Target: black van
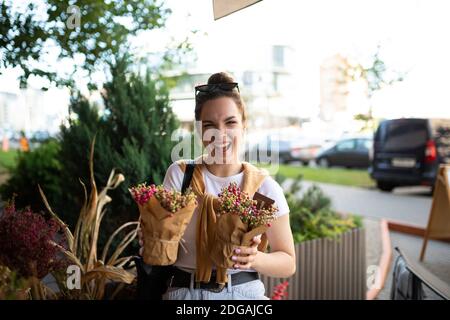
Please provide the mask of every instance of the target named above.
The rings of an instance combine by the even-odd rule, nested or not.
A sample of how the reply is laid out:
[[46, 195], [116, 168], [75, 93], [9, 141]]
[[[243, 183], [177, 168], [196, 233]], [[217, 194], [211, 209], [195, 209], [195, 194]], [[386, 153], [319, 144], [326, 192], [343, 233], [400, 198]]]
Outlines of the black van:
[[389, 191], [398, 186], [426, 185], [433, 186], [436, 176], [439, 164], [444, 163], [450, 164], [450, 119], [423, 119], [401, 118], [403, 119], [386, 120], [381, 122], [375, 133], [373, 147], [371, 166], [369, 169], [370, 176], [376, 181], [378, 188], [384, 191]]

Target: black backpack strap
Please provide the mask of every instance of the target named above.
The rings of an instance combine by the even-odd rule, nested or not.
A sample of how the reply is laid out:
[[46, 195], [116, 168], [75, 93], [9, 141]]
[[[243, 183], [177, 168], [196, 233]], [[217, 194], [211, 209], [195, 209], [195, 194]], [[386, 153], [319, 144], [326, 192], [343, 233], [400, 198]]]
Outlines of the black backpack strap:
[[189, 161], [191, 162], [186, 162], [186, 166], [183, 179], [181, 191], [184, 194], [186, 190], [190, 185], [193, 176], [194, 168], [195, 170], [195, 165], [194, 161]]

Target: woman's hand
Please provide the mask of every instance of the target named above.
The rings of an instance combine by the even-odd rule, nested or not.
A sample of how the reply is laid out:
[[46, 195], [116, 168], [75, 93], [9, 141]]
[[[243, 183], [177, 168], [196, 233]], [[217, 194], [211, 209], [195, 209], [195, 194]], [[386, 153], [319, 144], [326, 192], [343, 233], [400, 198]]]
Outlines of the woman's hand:
[[139, 251], [139, 255], [142, 256], [143, 252], [143, 248], [144, 244], [142, 232], [142, 231], [140, 227], [137, 232], [138, 237], [139, 241], [139, 247], [140, 245]]
[[235, 269], [252, 269], [255, 264], [258, 255], [258, 251], [257, 247], [261, 242], [261, 235], [254, 237], [252, 243], [251, 247], [236, 247], [233, 257], [232, 255], [232, 260], [236, 262], [234, 266]]

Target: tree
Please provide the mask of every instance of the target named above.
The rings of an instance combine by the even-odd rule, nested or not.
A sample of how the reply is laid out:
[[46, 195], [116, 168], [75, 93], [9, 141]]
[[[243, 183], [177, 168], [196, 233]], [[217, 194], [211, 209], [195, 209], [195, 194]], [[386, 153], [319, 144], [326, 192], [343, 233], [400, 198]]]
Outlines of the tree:
[[[0, 5], [0, 70], [11, 67], [19, 67], [23, 72], [19, 79], [22, 87], [26, 86], [28, 79], [31, 75], [39, 76], [59, 85], [73, 85], [72, 77], [79, 67], [89, 75], [97, 69], [104, 66], [104, 62], [112, 62], [117, 54], [127, 50], [127, 42], [128, 36], [137, 34], [138, 32], [162, 27], [171, 11], [164, 7], [161, 1], [155, 0], [136, 0], [132, 1], [118, 0], [73, 0], [69, 1], [51, 0], [43, 0], [32, 2], [25, 6], [11, 0], [1, 0]], [[57, 72], [57, 66], [45, 65], [49, 55], [44, 53], [50, 49], [58, 49], [58, 59], [81, 57], [81, 65], [74, 64], [74, 69], [72, 73], [67, 75], [62, 75]]]
[[168, 89], [163, 81], [153, 79], [150, 72], [141, 75], [129, 71], [129, 59], [123, 58], [111, 67], [112, 73], [112, 80], [104, 85], [102, 93], [105, 110], [102, 115], [79, 94], [72, 101], [71, 108], [76, 117], [69, 121], [68, 126], [61, 127], [61, 151], [59, 157], [62, 166], [61, 187], [65, 191], [63, 201], [58, 204], [57, 212], [67, 211], [66, 221], [73, 223], [77, 213], [69, 208], [77, 208], [83, 197], [83, 191], [77, 179], [88, 182], [89, 174], [87, 166], [81, 165], [87, 163], [90, 143], [96, 135], [96, 145], [94, 157], [96, 179], [99, 185], [106, 184], [110, 171], [115, 167], [126, 179], [122, 185], [110, 193], [114, 200], [110, 207], [111, 212], [105, 221], [107, 234], [124, 222], [136, 220], [138, 216], [138, 210], [128, 191], [129, 186], [145, 181], [158, 184], [162, 183], [166, 171], [171, 162], [170, 156], [172, 148], [176, 142], [171, 141], [171, 133], [179, 127], [179, 123], [169, 105]]
[[370, 62], [366, 65], [360, 62], [355, 62], [357, 63], [347, 65], [344, 71], [346, 78], [354, 81], [361, 79], [367, 84], [367, 97], [369, 101], [369, 109], [367, 114], [362, 113], [355, 116], [355, 120], [359, 120], [365, 123], [365, 128], [374, 128], [373, 109], [372, 98], [376, 92], [384, 88], [393, 84], [404, 80], [405, 74], [393, 71], [388, 69], [385, 63], [380, 56], [380, 46], [378, 46], [375, 54], [371, 57]]
[[[84, 192], [80, 181], [88, 186], [89, 178], [89, 152], [92, 139], [96, 136], [96, 144], [94, 156], [94, 166], [95, 178], [98, 185], [106, 185], [110, 172], [114, 169], [125, 176], [125, 180], [117, 189], [111, 190], [110, 195], [113, 200], [108, 207], [108, 213], [105, 217], [103, 231], [99, 238], [100, 247], [106, 242], [106, 235], [111, 234], [118, 226], [125, 222], [137, 220], [138, 210], [128, 191], [129, 186], [142, 182], [160, 184], [171, 161], [171, 151], [176, 142], [171, 140], [171, 133], [179, 127], [179, 123], [169, 105], [168, 91], [165, 82], [154, 78], [152, 73], [147, 72], [142, 75], [130, 71], [130, 60], [125, 57], [117, 60], [115, 64], [111, 65], [112, 79], [104, 85], [102, 92], [104, 110], [100, 114], [99, 107], [92, 104], [79, 93], [73, 95], [70, 106], [71, 114], [67, 125], [61, 127], [58, 146], [44, 145], [25, 156], [25, 160], [19, 160], [18, 167], [2, 190], [2, 199], [8, 199], [16, 192], [21, 206], [30, 205], [35, 211], [46, 209], [39, 196], [37, 182], [41, 186], [54, 210], [73, 230], [79, 210], [84, 201]], [[47, 153], [50, 146], [53, 153]], [[23, 192], [26, 197], [20, 197]]]

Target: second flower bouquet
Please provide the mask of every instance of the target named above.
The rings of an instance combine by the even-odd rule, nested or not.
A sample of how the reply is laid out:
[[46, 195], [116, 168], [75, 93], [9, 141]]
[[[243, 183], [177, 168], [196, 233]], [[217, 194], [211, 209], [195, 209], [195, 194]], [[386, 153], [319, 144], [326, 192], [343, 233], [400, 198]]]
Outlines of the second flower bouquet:
[[223, 188], [218, 198], [219, 206], [217, 212], [217, 217], [215, 237], [210, 247], [211, 259], [217, 267], [228, 269], [233, 267], [235, 263], [232, 259], [234, 253], [234, 249], [239, 246], [251, 246], [253, 237], [265, 233], [276, 216], [277, 209], [270, 198], [266, 203], [256, 200], [256, 193], [253, 199], [246, 193], [239, 188], [235, 183], [231, 183], [228, 187]]
[[168, 190], [161, 186], [156, 186], [153, 184], [148, 186], [144, 183], [128, 189], [139, 207], [141, 228], [144, 241], [143, 255], [144, 263], [157, 266], [172, 265], [176, 260], [180, 241], [197, 205], [196, 197], [194, 192], [188, 188], [184, 194], [175, 190]]

